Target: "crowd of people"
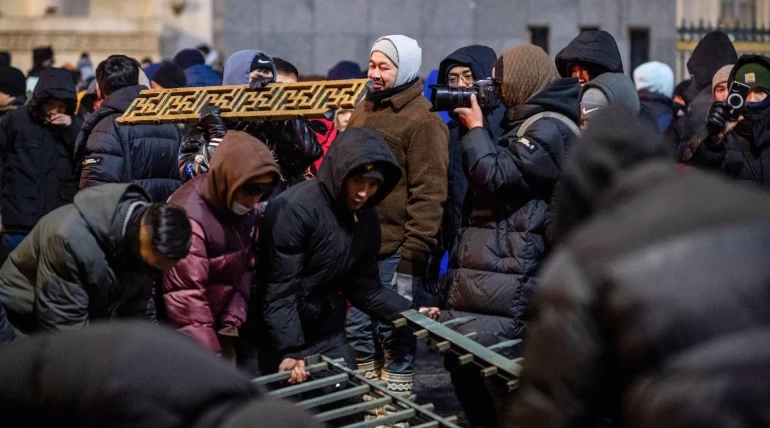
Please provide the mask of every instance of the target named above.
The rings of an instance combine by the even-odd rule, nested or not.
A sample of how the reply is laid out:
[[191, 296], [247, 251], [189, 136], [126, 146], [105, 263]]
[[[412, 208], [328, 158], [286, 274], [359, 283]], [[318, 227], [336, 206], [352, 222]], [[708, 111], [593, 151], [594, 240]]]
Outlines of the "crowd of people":
[[[651, 61], [626, 74], [615, 39], [607, 31], [584, 31], [552, 59], [539, 47], [525, 43], [498, 53], [484, 45], [462, 46], [437, 65], [435, 83], [468, 92], [491, 79], [501, 101], [491, 104], [478, 94], [442, 115], [434, 110], [419, 73], [424, 66], [418, 41], [402, 35], [381, 36], [372, 46], [367, 71], [347, 60], [330, 69], [328, 79], [370, 78], [370, 91], [356, 107], [323, 117], [261, 122], [228, 120], [216, 106], [205, 105], [196, 124], [119, 125], [116, 121], [143, 90], [242, 84], [258, 91], [273, 83], [298, 82], [301, 73], [290, 62], [255, 49], [235, 52], [218, 69], [219, 55], [206, 46], [179, 51], [170, 62], [154, 63], [114, 54], [93, 68], [86, 53], [76, 67], [56, 68], [51, 48], [35, 49], [35, 67], [27, 75], [5, 63], [0, 69], [0, 171], [2, 227], [0, 257], [0, 412], [12, 420], [34, 414], [42, 424], [61, 420], [97, 426], [315, 426], [308, 415], [270, 400], [233, 367], [252, 377], [287, 371], [291, 385], [322, 375], [307, 372], [304, 358], [318, 354], [339, 359], [413, 400], [416, 340], [410, 331], [392, 324], [411, 308], [443, 321], [472, 315], [472, 321], [454, 327], [486, 346], [521, 338], [524, 345], [502, 349], [507, 358], [525, 357], [518, 391], [509, 393], [450, 356], [444, 363], [471, 426], [737, 426], [770, 424], [765, 407], [770, 400], [770, 270], [766, 262], [770, 173], [770, 58], [737, 54], [727, 34], [715, 31], [702, 38], [687, 65], [691, 79], [677, 84], [670, 66]], [[140, 323], [97, 323], [127, 318], [149, 320], [177, 329], [180, 334]], [[374, 419], [393, 410], [385, 406], [366, 416]], [[324, 394], [346, 388], [332, 382]]]

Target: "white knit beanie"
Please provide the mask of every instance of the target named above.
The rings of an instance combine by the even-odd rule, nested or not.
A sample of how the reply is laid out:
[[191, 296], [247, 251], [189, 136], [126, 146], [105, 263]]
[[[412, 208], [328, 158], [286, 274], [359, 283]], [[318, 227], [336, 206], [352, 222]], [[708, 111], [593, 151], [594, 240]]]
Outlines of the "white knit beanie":
[[386, 55], [398, 68], [397, 76], [395, 86], [399, 86], [418, 78], [421, 66], [421, 49], [415, 40], [402, 35], [390, 35], [381, 38], [376, 41], [371, 49], [371, 53], [379, 51]]
[[651, 61], [643, 64], [637, 67], [633, 73], [634, 82], [638, 91], [647, 89], [650, 93], [659, 94], [671, 99], [674, 88], [674, 74], [672, 70], [667, 64], [655, 61]]

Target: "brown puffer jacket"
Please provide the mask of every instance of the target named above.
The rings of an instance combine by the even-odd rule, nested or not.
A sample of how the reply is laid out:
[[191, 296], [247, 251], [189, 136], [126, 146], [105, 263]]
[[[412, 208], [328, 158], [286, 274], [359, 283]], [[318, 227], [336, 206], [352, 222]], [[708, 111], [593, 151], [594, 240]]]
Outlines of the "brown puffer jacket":
[[394, 94], [381, 99], [370, 97], [356, 107], [349, 121], [348, 128], [365, 127], [374, 128], [382, 134], [401, 167], [403, 175], [395, 189], [377, 208], [382, 230], [381, 255], [393, 253], [402, 246], [402, 262], [399, 267], [400, 272], [422, 276], [427, 258], [437, 245], [437, 236], [442, 222], [443, 206], [447, 196], [448, 146], [448, 130], [438, 114], [429, 111], [431, 106], [423, 94], [423, 85], [420, 79], [400, 87], [388, 90]]

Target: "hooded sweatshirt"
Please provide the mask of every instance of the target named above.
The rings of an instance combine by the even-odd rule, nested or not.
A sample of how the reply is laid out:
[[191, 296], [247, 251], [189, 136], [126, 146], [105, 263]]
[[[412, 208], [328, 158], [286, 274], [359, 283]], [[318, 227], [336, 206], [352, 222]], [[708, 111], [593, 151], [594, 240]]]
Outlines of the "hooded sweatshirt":
[[258, 213], [254, 210], [240, 217], [231, 211], [233, 195], [243, 183], [259, 175], [272, 174], [277, 183], [279, 170], [268, 148], [253, 136], [241, 131], [228, 131], [221, 143], [207, 173], [199, 176], [186, 183], [170, 197], [169, 202], [184, 207], [189, 216], [193, 234], [189, 254], [174, 267], [163, 273], [163, 299], [169, 320], [180, 330], [215, 352], [222, 352], [218, 331], [227, 327], [238, 329], [244, 323], [250, 291], [252, 255]]
[[611, 34], [605, 31], [583, 31], [567, 46], [556, 55], [555, 64], [561, 77], [571, 77], [570, 63], [588, 63], [596, 65], [608, 72], [619, 73], [623, 73], [622, 59], [615, 40]]
[[504, 99], [505, 104], [508, 108], [526, 104], [536, 95], [545, 89], [550, 83], [559, 78], [559, 74], [547, 54], [539, 47], [529, 44], [524, 44], [509, 49], [504, 52], [495, 64], [495, 77], [502, 81], [506, 88]]
[[[6, 233], [27, 234], [41, 217], [64, 204], [70, 203], [78, 189], [74, 179], [75, 163], [72, 156], [75, 141], [83, 123], [81, 119], [73, 115], [76, 103], [75, 81], [70, 71], [49, 67], [41, 72], [40, 79], [28, 104], [4, 116], [0, 122], [0, 140], [3, 144], [2, 180], [2, 222]], [[46, 101], [55, 98], [66, 102], [66, 114], [70, 115], [72, 122], [68, 127], [49, 124], [42, 106]]]
[[[608, 102], [608, 106], [614, 108], [622, 107], [632, 114], [632, 117], [638, 117], [641, 111], [641, 107], [638, 94], [633, 81], [627, 75], [616, 73], [605, 73], [588, 82], [581, 88], [580, 97], [581, 102], [584, 94], [589, 90], [593, 88], [600, 90], [605, 96]], [[591, 113], [585, 107], [581, 106], [581, 118]]]
[[[380, 231], [378, 216], [372, 208], [385, 199], [401, 179], [401, 169], [381, 134], [375, 130], [364, 128], [350, 128], [341, 134], [329, 151], [316, 180], [299, 184], [285, 191], [269, 204], [260, 227], [261, 240], [258, 261], [259, 289], [264, 291], [261, 301], [252, 307], [254, 316], [264, 317], [268, 339], [279, 355], [301, 357], [304, 349], [321, 346], [344, 334], [346, 308], [345, 297], [358, 308], [387, 320], [398, 318], [401, 311], [411, 308], [411, 303], [393, 291], [381, 285], [377, 269]], [[345, 200], [344, 183], [350, 173], [370, 163], [383, 173], [384, 181], [359, 212], [351, 212]]]
[[9, 318], [16, 328], [27, 334], [42, 330], [68, 329], [85, 327], [89, 321], [98, 318], [109, 319], [124, 312], [123, 308], [136, 308], [138, 314], [154, 317], [154, 308], [150, 309], [152, 277], [137, 267], [126, 240], [128, 220], [133, 212], [149, 204], [149, 196], [138, 186], [127, 184], [107, 184], [79, 192], [72, 203], [51, 212], [40, 220], [20, 245], [12, 252], [0, 271], [0, 301], [7, 309]]

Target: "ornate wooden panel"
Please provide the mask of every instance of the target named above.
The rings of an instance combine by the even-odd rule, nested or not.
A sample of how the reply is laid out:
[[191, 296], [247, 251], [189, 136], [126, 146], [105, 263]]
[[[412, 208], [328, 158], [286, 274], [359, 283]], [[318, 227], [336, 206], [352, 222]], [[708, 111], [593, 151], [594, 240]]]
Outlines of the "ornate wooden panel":
[[352, 80], [305, 82], [278, 84], [270, 84], [261, 90], [253, 90], [245, 85], [171, 89], [142, 91], [140, 95], [117, 121], [122, 125], [196, 122], [203, 107], [207, 104], [215, 105], [221, 108], [223, 118], [242, 121], [282, 120], [300, 117], [319, 117], [329, 110], [344, 109], [352, 109], [366, 94], [368, 79], [354, 79]]

